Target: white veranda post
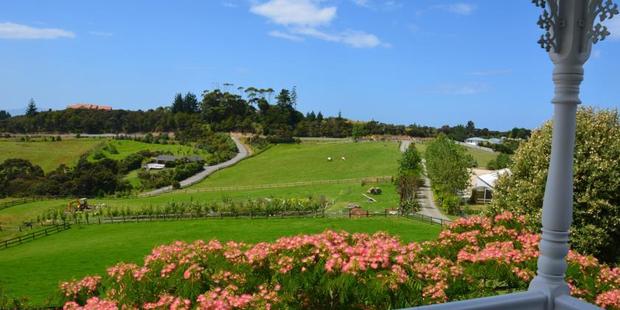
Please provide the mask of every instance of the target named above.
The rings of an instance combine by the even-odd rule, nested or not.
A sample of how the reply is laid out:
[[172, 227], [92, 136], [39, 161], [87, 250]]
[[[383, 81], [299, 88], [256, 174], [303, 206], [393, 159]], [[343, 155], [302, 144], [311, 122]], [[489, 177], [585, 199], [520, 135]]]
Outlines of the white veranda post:
[[579, 98], [579, 90], [584, 74], [583, 66], [590, 56], [592, 44], [605, 39], [610, 34], [607, 28], [601, 23], [619, 14], [618, 7], [612, 0], [531, 0], [536, 5], [544, 10], [537, 23], [545, 32], [538, 42], [548, 52], [554, 64], [553, 79], [555, 86], [555, 94], [552, 100], [554, 106], [552, 148], [548, 175], [543, 204], [542, 233], [537, 275], [531, 282], [527, 292], [421, 307], [427, 309], [559, 309], [599, 309], [593, 305], [571, 297], [568, 285], [565, 280], [565, 274], [567, 267], [566, 257], [569, 249], [569, 231], [572, 220], [573, 194], [573, 159], [575, 140], [576, 114], [577, 107], [581, 102]]
[[576, 106], [581, 103], [579, 96], [579, 89], [584, 73], [583, 66], [589, 57], [593, 43], [604, 39], [609, 33], [605, 27], [600, 24], [593, 25], [596, 17], [602, 21], [617, 14], [617, 7], [612, 1], [562, 0], [549, 1], [533, 0], [535, 4], [545, 9], [539, 20], [539, 25], [547, 31], [538, 42], [548, 51], [554, 64], [553, 79], [555, 86], [555, 95], [551, 101], [554, 105], [552, 150], [543, 205], [542, 226], [542, 239], [540, 243], [540, 252], [537, 275], [530, 284], [530, 290], [544, 291], [552, 304], [554, 296], [569, 295], [569, 288], [563, 277], [567, 268], [566, 257], [569, 248], [568, 244], [569, 230], [572, 220], [573, 194], [573, 157], [575, 140]]

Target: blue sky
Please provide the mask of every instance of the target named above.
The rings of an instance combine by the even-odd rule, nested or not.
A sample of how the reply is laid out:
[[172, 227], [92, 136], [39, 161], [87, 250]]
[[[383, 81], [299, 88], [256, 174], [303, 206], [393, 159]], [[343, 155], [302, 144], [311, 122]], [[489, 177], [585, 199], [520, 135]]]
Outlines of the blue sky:
[[[334, 115], [340, 111], [348, 118], [406, 124], [453, 125], [473, 120], [479, 128], [508, 129], [514, 127], [536, 127], [551, 116], [552, 106], [549, 101], [552, 96], [551, 65], [547, 55], [536, 43], [541, 33], [536, 24], [539, 10], [527, 1], [471, 0], [467, 1], [383, 0], [305, 0], [49, 1], [0, 1], [0, 108], [15, 112], [22, 110], [32, 96], [41, 108], [61, 109], [70, 103], [85, 102], [110, 105], [117, 109], [146, 109], [169, 104], [175, 93], [191, 91], [198, 94], [228, 82], [240, 86], [271, 87], [275, 89], [298, 87], [299, 109], [305, 112], [312, 110]], [[602, 107], [620, 108], [620, 17], [608, 23], [613, 37], [596, 45], [586, 70], [582, 91], [583, 104]]]

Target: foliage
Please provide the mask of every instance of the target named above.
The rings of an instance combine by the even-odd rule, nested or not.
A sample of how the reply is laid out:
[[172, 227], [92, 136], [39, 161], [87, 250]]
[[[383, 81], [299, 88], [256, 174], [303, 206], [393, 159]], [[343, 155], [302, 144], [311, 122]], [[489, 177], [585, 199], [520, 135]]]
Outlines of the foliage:
[[199, 104], [196, 95], [190, 92], [189, 92], [184, 96], [180, 93], [176, 93], [171, 109], [172, 113], [180, 113], [178, 112], [187, 113], [195, 113], [199, 112]]
[[[140, 178], [143, 189], [158, 188], [172, 185], [176, 185], [181, 181], [205, 169], [202, 162], [187, 162], [182, 160], [178, 160], [173, 164], [174, 168], [155, 172], [143, 171], [138, 172], [138, 177]], [[177, 187], [180, 188], [180, 183]]]
[[511, 156], [505, 153], [501, 153], [495, 158], [497, 159], [492, 160], [487, 164], [487, 168], [493, 170], [497, 170], [505, 168], [507, 168], [512, 164], [512, 160]]
[[0, 110], [0, 121], [3, 120], [11, 118], [11, 114], [4, 110]]
[[[620, 263], [620, 166], [617, 161], [620, 156], [620, 120], [617, 110], [597, 110], [590, 108], [580, 108], [577, 113], [573, 179], [573, 229], [571, 233], [571, 241], [574, 248], [593, 255], [604, 261]], [[492, 212], [510, 210], [520, 214], [528, 215], [534, 223], [540, 223], [541, 212], [551, 150], [552, 123], [548, 122], [533, 133], [529, 141], [522, 143], [513, 158], [514, 162], [510, 167], [512, 172], [511, 176], [500, 178], [497, 184]]]
[[415, 145], [416, 144], [410, 144], [408, 148], [403, 153], [401, 158], [399, 161], [398, 174], [395, 180], [400, 197], [400, 201], [399, 205], [402, 213], [414, 212], [418, 211], [420, 207], [416, 200], [416, 194], [422, 179], [421, 180], [422, 170], [422, 159]]
[[[168, 307], [172, 304], [205, 309], [217, 306], [222, 309], [274, 308], [329, 309], [375, 309], [398, 308], [473, 298], [526, 289], [535, 272], [540, 236], [525, 229], [525, 220], [510, 213], [503, 213], [492, 218], [476, 217], [457, 220], [434, 241], [404, 244], [396, 237], [380, 232], [373, 235], [328, 231], [315, 235], [302, 235], [281, 238], [272, 243], [247, 244], [233, 241], [223, 243], [216, 240], [188, 243], [180, 241], [154, 248], [143, 264], [119, 263], [109, 268], [103, 279], [93, 276], [60, 284], [61, 294], [67, 308], [74, 309], [81, 305], [104, 303], [132, 308]], [[572, 295], [611, 309], [619, 308], [620, 269], [601, 264], [596, 259], [569, 251], [567, 277]]]
[[[469, 182], [470, 173], [468, 169], [473, 159], [463, 148], [452, 141], [446, 136], [441, 134], [431, 142], [428, 146], [425, 154], [427, 173], [432, 182], [433, 189], [438, 199], [443, 205], [449, 206], [448, 214], [460, 214], [460, 208], [454, 208], [454, 197], [457, 196], [468, 186]], [[444, 204], [443, 200], [449, 200]]]
[[36, 115], [37, 113], [37, 108], [34, 99], [31, 98], [27, 107], [25, 115], [28, 117], [31, 117]]

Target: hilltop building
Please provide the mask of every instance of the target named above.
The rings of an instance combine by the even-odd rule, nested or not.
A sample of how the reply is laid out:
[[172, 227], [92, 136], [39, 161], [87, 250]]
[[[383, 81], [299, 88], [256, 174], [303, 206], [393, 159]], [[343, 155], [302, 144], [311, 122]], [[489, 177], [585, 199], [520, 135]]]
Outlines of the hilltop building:
[[77, 104], [72, 104], [68, 106], [67, 105], [67, 109], [81, 109], [94, 110], [98, 110], [111, 111], [113, 107], [104, 105], [98, 105], [86, 103], [75, 103]]

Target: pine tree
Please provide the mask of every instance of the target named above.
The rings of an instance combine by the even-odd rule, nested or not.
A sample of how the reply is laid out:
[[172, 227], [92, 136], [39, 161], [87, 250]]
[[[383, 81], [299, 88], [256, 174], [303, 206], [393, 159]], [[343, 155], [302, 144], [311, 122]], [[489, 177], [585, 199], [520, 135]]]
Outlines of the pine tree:
[[175, 98], [171, 109], [173, 113], [182, 112], [183, 112], [184, 108], [185, 102], [181, 93], [177, 93], [175, 96]]
[[37, 114], [37, 108], [34, 99], [31, 98], [26, 111], [26, 116], [31, 117]]

